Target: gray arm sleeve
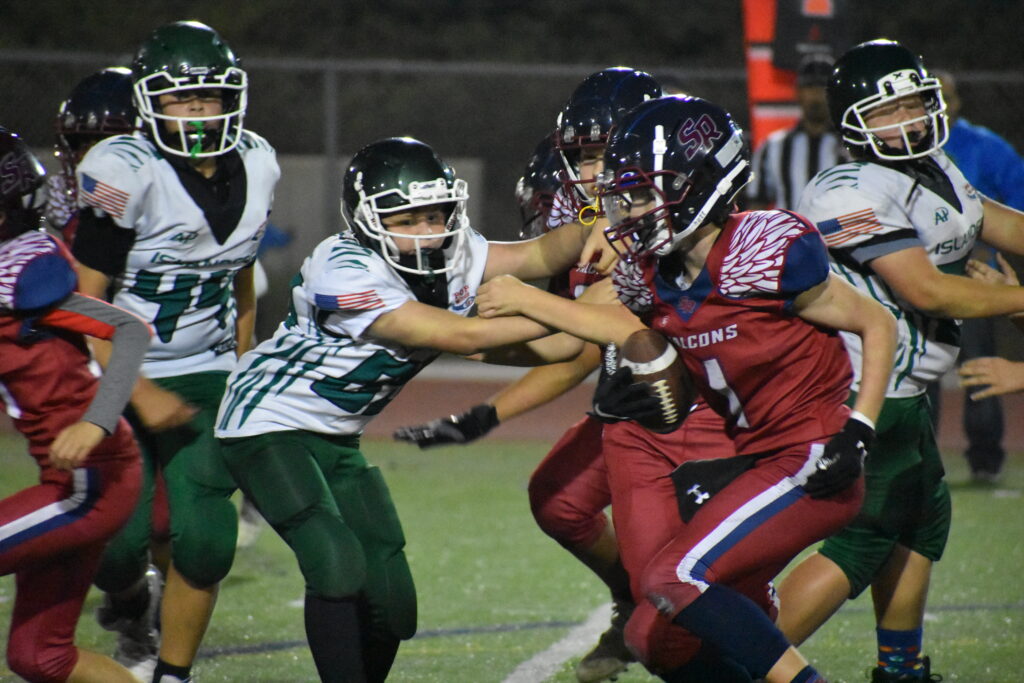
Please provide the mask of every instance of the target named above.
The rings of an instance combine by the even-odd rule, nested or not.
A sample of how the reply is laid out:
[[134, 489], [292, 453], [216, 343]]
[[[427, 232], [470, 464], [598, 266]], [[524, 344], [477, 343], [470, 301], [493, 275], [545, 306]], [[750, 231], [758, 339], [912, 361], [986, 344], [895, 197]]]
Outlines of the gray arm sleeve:
[[89, 318], [115, 329], [111, 339], [113, 347], [109, 362], [101, 377], [98, 390], [82, 420], [96, 424], [109, 434], [113, 432], [133, 390], [141, 364], [150, 343], [150, 335], [148, 327], [140, 318], [109, 304], [77, 294], [73, 294], [56, 309]]

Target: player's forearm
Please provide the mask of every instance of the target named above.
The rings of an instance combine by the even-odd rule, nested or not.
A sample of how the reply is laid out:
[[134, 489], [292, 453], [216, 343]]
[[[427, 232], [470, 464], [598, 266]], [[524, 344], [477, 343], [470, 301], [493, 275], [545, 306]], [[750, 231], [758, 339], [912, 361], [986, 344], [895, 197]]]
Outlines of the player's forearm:
[[861, 337], [863, 349], [859, 391], [853, 408], [873, 421], [877, 420], [884, 401], [894, 363], [894, 356], [897, 343], [897, 331], [895, 319], [881, 306], [876, 304], [865, 308], [861, 315], [864, 323], [859, 332], [855, 331]]
[[956, 275], [940, 274], [938, 281], [929, 291], [924, 292], [918, 297], [909, 299], [911, 304], [930, 315], [952, 318], [977, 318], [1012, 314], [1024, 312], [1024, 287], [987, 283]]
[[1024, 213], [986, 197], [983, 201], [984, 213], [983, 223], [980, 239], [987, 244], [1003, 252], [1024, 255]]
[[531, 280], [549, 277], [566, 271], [576, 264], [590, 230], [577, 223], [573, 223], [559, 227], [528, 243], [528, 248], [523, 250], [519, 262], [506, 272], [524, 280]]
[[621, 304], [589, 304], [563, 298], [536, 288], [524, 288], [523, 298], [518, 309], [524, 314], [545, 325], [565, 332], [599, 345], [613, 343], [621, 345], [629, 335], [640, 329], [644, 329], [644, 325]]
[[588, 345], [582, 354], [569, 361], [537, 367], [493, 396], [488, 402], [495, 407], [499, 419], [503, 422], [550, 402], [581, 383], [597, 366], [600, 361], [600, 352], [594, 345]]
[[471, 358], [490, 364], [523, 367], [534, 367], [566, 362], [579, 356], [586, 342], [567, 333], [556, 333], [533, 340], [487, 350], [480, 354], [476, 354]]

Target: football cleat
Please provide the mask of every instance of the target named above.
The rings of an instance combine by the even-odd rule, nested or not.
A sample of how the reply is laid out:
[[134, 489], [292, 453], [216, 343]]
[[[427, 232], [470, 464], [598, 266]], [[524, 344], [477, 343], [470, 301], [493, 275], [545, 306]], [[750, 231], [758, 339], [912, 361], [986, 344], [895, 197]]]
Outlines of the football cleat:
[[119, 614], [109, 595], [104, 596], [103, 604], [97, 609], [96, 619], [103, 629], [117, 633], [117, 643], [113, 655], [114, 660], [126, 668], [140, 681], [150, 681], [156, 665], [160, 643], [159, 618], [159, 609], [162, 593], [162, 582], [160, 572], [151, 565], [146, 573], [145, 578], [148, 591], [148, 602], [145, 610], [135, 618]]
[[575, 670], [578, 683], [596, 683], [606, 680], [615, 680], [617, 675], [625, 671], [629, 663], [635, 662], [636, 658], [626, 646], [624, 638], [624, 629], [634, 609], [634, 604], [615, 601], [613, 605], [613, 610], [610, 627], [601, 635], [595, 647], [580, 660]]

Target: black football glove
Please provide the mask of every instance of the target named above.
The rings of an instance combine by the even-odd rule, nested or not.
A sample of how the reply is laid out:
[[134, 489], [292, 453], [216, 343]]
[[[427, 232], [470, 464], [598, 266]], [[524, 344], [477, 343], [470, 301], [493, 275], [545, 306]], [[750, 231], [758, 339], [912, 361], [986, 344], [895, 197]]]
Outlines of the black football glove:
[[610, 375], [602, 374], [593, 397], [592, 410], [589, 414], [604, 423], [612, 423], [629, 420], [637, 421], [656, 420], [661, 416], [660, 402], [651, 392], [650, 386], [643, 382], [633, 382], [631, 368], [623, 366]]
[[449, 444], [462, 444], [471, 442], [485, 435], [499, 424], [495, 406], [488, 404], [480, 404], [462, 414], [434, 420], [425, 424], [398, 428], [393, 434], [394, 439], [415, 444], [421, 448]]
[[850, 417], [840, 432], [829, 441], [816, 465], [816, 471], [809, 476], [804, 488], [811, 497], [816, 499], [829, 497], [841, 492], [855, 482], [862, 472], [864, 460], [875, 441], [875, 431], [870, 425], [855, 417]]

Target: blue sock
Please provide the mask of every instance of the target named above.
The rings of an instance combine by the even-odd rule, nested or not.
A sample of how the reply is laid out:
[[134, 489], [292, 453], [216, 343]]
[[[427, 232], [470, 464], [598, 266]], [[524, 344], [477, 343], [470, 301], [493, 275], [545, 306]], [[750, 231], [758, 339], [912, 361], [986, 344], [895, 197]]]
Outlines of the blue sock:
[[785, 637], [763, 611], [750, 599], [727, 587], [713, 583], [709, 588], [675, 617], [673, 622], [715, 645], [727, 656], [748, 670], [753, 678], [763, 677], [791, 646]]
[[888, 630], [876, 627], [876, 634], [878, 646], [878, 666], [883, 668], [885, 672], [899, 676], [909, 675], [919, 678], [923, 677], [923, 663], [921, 659], [921, 653], [923, 633], [921, 628], [907, 631]]
[[791, 683], [827, 683], [823, 677], [812, 667], [809, 665], [803, 669], [792, 679]]

